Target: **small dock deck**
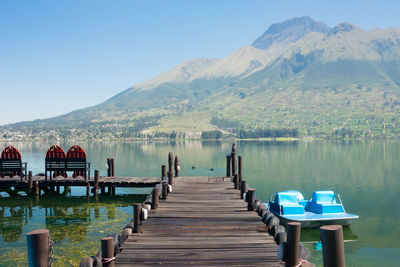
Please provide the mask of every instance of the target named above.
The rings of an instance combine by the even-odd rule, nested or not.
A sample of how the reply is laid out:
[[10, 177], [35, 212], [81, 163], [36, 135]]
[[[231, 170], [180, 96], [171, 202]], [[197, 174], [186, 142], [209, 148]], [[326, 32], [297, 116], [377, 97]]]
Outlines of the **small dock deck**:
[[173, 266], [283, 266], [283, 262], [277, 258], [277, 246], [273, 239], [267, 232], [267, 228], [256, 213], [247, 211], [247, 203], [240, 199], [240, 191], [234, 189], [230, 178], [224, 177], [180, 177], [174, 179], [173, 192], [169, 194], [166, 200], [160, 200], [158, 208], [150, 211], [148, 220], [143, 221], [141, 234], [132, 234], [122, 245], [122, 251], [116, 257], [115, 266], [148, 266], [161, 264]]
[[[101, 189], [101, 187], [153, 187], [161, 182], [161, 177], [127, 177], [117, 176], [115, 177], [99, 177], [98, 185]], [[39, 187], [42, 188], [53, 186], [80, 186], [85, 187], [88, 185], [92, 187], [95, 186], [95, 181], [92, 176], [91, 179], [86, 182], [83, 177], [75, 177], [77, 178], [69, 177], [65, 178], [60, 176], [60, 177], [50, 179], [49, 177], [46, 181], [45, 176], [32, 176], [32, 182], [34, 185], [37, 181]], [[22, 181], [20, 177], [14, 177], [12, 178], [7, 177], [3, 178], [0, 178], [0, 189], [7, 189], [12, 187], [17, 188], [29, 188], [29, 179], [23, 179]]]

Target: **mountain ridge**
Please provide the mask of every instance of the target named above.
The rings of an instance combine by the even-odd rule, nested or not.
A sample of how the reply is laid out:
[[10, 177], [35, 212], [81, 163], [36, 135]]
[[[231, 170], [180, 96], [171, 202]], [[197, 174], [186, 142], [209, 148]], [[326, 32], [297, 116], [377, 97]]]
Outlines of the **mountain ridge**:
[[[302, 136], [335, 136], [337, 129], [344, 129], [353, 136], [399, 136], [400, 92], [400, 28], [365, 30], [349, 23], [341, 23], [331, 28], [308, 17], [300, 17], [273, 24], [251, 45], [244, 46], [222, 59], [209, 59], [203, 58], [186, 61], [159, 75], [143, 83], [134, 85], [100, 104], [50, 119], [17, 124], [5, 127], [17, 128], [23, 125], [31, 127], [47, 127], [46, 125], [73, 127], [77, 125], [118, 125], [135, 129], [143, 133], [166, 132], [176, 131], [187, 133], [200, 132], [210, 130], [222, 130], [228, 133], [233, 130], [210, 122], [225, 120], [235, 121], [245, 129], [272, 128], [297, 128]], [[211, 120], [218, 117], [222, 120]]]

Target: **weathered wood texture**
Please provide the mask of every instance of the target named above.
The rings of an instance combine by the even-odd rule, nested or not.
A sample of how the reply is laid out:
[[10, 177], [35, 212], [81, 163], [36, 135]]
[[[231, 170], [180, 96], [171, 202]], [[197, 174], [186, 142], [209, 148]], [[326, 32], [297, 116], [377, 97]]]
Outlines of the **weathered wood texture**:
[[173, 192], [169, 194], [167, 200], [159, 200], [158, 209], [150, 211], [149, 219], [143, 222], [142, 229], [143, 233], [131, 235], [123, 245], [121, 253], [117, 255], [115, 265], [120, 266], [166, 265], [174, 266], [283, 266], [282, 262], [277, 259], [277, 247], [272, 237], [268, 235], [267, 229], [255, 212], [248, 212], [246, 203], [239, 198], [240, 191], [233, 189], [233, 185], [230, 179], [220, 177], [212, 178], [205, 177], [199, 178], [177, 177], [173, 188]]

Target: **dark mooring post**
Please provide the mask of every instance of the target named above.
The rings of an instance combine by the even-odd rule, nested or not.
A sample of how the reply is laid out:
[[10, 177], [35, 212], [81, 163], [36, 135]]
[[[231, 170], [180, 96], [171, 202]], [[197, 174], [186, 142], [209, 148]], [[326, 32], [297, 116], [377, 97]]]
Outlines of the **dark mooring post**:
[[173, 181], [174, 177], [172, 172], [169, 172], [168, 175], [168, 184], [172, 185], [173, 183]]
[[95, 170], [94, 175], [94, 195], [96, 196], [98, 195], [99, 183], [99, 171], [97, 170]]
[[49, 266], [49, 253], [50, 239], [49, 230], [45, 229], [38, 229], [40, 230], [35, 230], [28, 233], [27, 234], [28, 259], [28, 267], [45, 267]]
[[168, 157], [168, 172], [171, 173], [173, 172], [173, 153], [171, 152], [169, 152]]
[[112, 158], [110, 159], [111, 163], [111, 176], [114, 177], [115, 177], [115, 167], [114, 162], [115, 164], [114, 158]]
[[32, 171], [29, 171], [28, 175], [29, 187], [29, 192], [30, 196], [32, 194], [33, 182]]
[[343, 231], [341, 225], [328, 225], [320, 227], [321, 242], [322, 240], [323, 261], [324, 267], [344, 267], [345, 265], [344, 243], [343, 238]]
[[180, 169], [179, 160], [177, 154], [175, 157], [174, 163], [175, 177], [178, 177]]
[[248, 204], [248, 211], [254, 211], [254, 207], [255, 193], [256, 190], [254, 189], [248, 189], [248, 191], [246, 195], [246, 201]]
[[107, 158], [107, 177], [110, 177], [111, 175], [111, 159], [109, 158]]
[[153, 188], [152, 193], [152, 207], [153, 209], [157, 209], [158, 208], [159, 196], [159, 190], [157, 188]]
[[242, 156], [238, 156], [238, 173], [239, 185], [240, 187], [240, 183], [242, 180]]
[[244, 193], [247, 193], [248, 191], [248, 185], [246, 181], [241, 181], [240, 186], [240, 197], [242, 200]]
[[236, 143], [233, 143], [232, 147], [231, 158], [232, 171], [232, 175], [234, 175], [236, 172]]
[[241, 189], [239, 188], [240, 186], [239, 181], [238, 174], [234, 174], [233, 183], [234, 181], [234, 189]]
[[114, 252], [114, 244], [113, 237], [106, 237], [101, 239], [101, 243], [102, 259], [102, 266], [107, 267], [114, 267], [114, 259], [115, 261]]
[[35, 181], [35, 194], [36, 196], [40, 196], [40, 191], [39, 182], [37, 181]]
[[227, 155], [226, 158], [226, 176], [229, 177], [231, 176], [230, 170], [231, 172], [230, 161], [231, 155]]
[[161, 171], [161, 178], [163, 178], [167, 176], [166, 171], [166, 165], [162, 165], [161, 168], [162, 166]]
[[299, 250], [300, 236], [301, 224], [297, 222], [291, 222], [287, 224], [287, 257], [286, 266], [290, 267], [297, 266], [299, 261]]
[[141, 212], [142, 204], [138, 203], [136, 203], [133, 205], [134, 219], [134, 227], [133, 232], [136, 233], [141, 233], [141, 222], [140, 220], [141, 216]]
[[168, 191], [168, 183], [164, 182], [162, 185], [162, 199], [166, 200], [167, 199]]
[[[86, 185], [86, 196], [89, 197], [90, 197], [90, 185], [88, 182]], [[59, 187], [58, 188], [59, 190]]]

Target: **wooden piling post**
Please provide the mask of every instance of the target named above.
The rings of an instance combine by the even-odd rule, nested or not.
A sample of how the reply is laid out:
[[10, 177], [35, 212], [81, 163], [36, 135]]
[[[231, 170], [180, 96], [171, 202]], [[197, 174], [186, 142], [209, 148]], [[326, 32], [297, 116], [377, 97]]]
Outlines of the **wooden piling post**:
[[153, 209], [157, 209], [158, 208], [159, 196], [159, 190], [157, 188], [153, 188], [152, 193], [152, 207]]
[[231, 158], [232, 174], [233, 176], [236, 172], [236, 143], [233, 143], [232, 147]]
[[161, 178], [163, 178], [167, 176], [166, 171], [166, 165], [162, 165], [161, 168], [162, 166], [161, 171]]
[[116, 192], [115, 194], [116, 188], [117, 187], [113, 186], [111, 188], [111, 195], [115, 196]]
[[90, 185], [88, 182], [86, 185], [86, 196], [89, 197], [90, 197]]
[[327, 225], [320, 227], [320, 232], [322, 244], [323, 260], [324, 267], [344, 267], [345, 265], [344, 243], [342, 225]]
[[111, 160], [111, 167], [112, 165], [111, 170], [111, 176], [114, 177], [115, 177], [115, 167], [114, 162], [115, 164], [114, 158], [109, 159]]
[[106, 189], [105, 191], [105, 186], [101, 186], [100, 189], [101, 195], [105, 195]]
[[40, 196], [40, 192], [39, 181], [35, 181], [35, 194], [36, 196]]
[[35, 230], [28, 233], [27, 234], [28, 259], [28, 267], [45, 267], [49, 266], [49, 257], [50, 235], [48, 229], [38, 229], [40, 230]]
[[248, 189], [248, 191], [246, 195], [246, 200], [248, 204], [248, 211], [254, 211], [254, 205], [253, 205], [255, 198], [255, 191], [257, 190], [253, 189]]
[[29, 171], [28, 173], [29, 189], [29, 194], [32, 194], [33, 182], [33, 180], [32, 171]]
[[234, 174], [233, 183], [234, 181], [234, 189], [240, 189], [239, 181], [238, 174]]
[[174, 177], [172, 172], [169, 172], [168, 175], [168, 184], [171, 185], [173, 184], [173, 181]]
[[114, 242], [113, 237], [106, 237], [101, 239], [101, 243], [102, 259], [102, 266], [107, 267], [114, 267], [114, 259], [115, 261], [114, 252]]
[[162, 199], [166, 200], [167, 199], [168, 191], [168, 183], [164, 182], [162, 185]]
[[136, 233], [141, 233], [141, 220], [140, 222], [141, 214], [142, 204], [140, 203], [136, 203], [133, 205], [134, 219], [134, 227], [133, 232]]
[[175, 157], [174, 163], [175, 177], [178, 177], [180, 169], [179, 160], [177, 154]]
[[242, 180], [242, 156], [238, 156], [238, 175], [239, 185], [240, 187], [240, 183]]
[[60, 193], [60, 187], [58, 184], [56, 187], [56, 191], [59, 196]]
[[169, 152], [168, 157], [168, 172], [172, 173], [173, 171], [173, 153], [171, 152]]
[[110, 177], [111, 175], [111, 159], [109, 158], [107, 158], [107, 177]]
[[226, 176], [229, 177], [231, 176], [230, 171], [231, 170], [230, 163], [230, 159], [231, 155], [227, 155], [226, 158]]
[[98, 195], [99, 183], [99, 171], [97, 170], [95, 170], [94, 175], [94, 195], [96, 196]]
[[297, 266], [299, 261], [299, 247], [300, 239], [301, 223], [295, 222], [291, 222], [287, 224], [287, 255], [286, 266], [290, 267]]
[[241, 181], [240, 188], [240, 197], [243, 198], [244, 193], [247, 193], [248, 191], [248, 185], [246, 181]]

